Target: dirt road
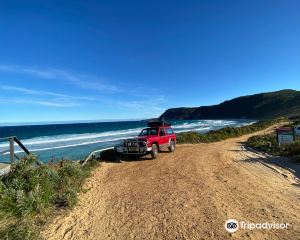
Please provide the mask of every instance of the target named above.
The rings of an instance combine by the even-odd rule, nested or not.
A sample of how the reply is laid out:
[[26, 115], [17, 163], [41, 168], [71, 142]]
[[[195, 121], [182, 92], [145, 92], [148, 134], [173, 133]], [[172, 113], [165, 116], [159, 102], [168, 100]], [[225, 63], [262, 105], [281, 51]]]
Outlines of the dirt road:
[[[92, 177], [87, 181], [86, 186], [90, 191], [81, 194], [78, 206], [65, 216], [57, 217], [43, 233], [45, 239], [123, 239], [239, 239], [300, 239], [300, 186], [298, 180], [287, 170], [263, 163], [264, 156], [245, 150], [241, 142], [246, 140], [246, 136], [241, 138], [210, 144], [186, 145], [178, 145], [174, 153], [160, 153], [158, 159], [152, 160], [145, 158], [138, 161], [131, 161], [119, 163], [105, 163], [95, 171]], [[226, 220], [231, 218], [241, 221], [260, 223], [266, 222], [289, 223], [290, 227], [286, 230], [281, 229], [263, 230], [240, 230], [231, 234], [225, 231], [224, 225]]]

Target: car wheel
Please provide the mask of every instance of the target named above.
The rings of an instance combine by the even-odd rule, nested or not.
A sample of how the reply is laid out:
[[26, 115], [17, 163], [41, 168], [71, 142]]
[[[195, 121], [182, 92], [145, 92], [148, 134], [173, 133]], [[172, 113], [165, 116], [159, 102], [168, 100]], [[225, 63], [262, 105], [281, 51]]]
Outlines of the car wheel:
[[152, 146], [151, 155], [153, 159], [157, 158], [158, 152], [158, 148], [157, 144], [152, 144]]
[[175, 141], [172, 140], [170, 141], [169, 152], [173, 152], [174, 151], [176, 146]]

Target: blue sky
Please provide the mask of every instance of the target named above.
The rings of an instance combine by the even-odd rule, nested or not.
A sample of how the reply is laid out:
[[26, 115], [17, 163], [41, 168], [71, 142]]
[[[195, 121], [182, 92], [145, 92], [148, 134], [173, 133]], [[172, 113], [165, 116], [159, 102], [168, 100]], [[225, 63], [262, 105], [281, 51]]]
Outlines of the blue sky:
[[209, 105], [218, 103], [237, 96], [289, 88], [300, 90], [300, 1], [238, 1], [175, 1], [142, 1], [17, 1], [0, 1], [0, 122], [62, 121], [67, 120], [134, 119], [159, 116], [165, 109], [172, 107]]

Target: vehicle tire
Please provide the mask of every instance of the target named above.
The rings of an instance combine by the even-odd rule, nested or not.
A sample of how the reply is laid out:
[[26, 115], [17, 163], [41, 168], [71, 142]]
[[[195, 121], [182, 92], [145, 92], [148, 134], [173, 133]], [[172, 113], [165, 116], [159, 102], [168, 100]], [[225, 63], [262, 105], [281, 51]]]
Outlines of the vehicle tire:
[[170, 146], [167, 148], [169, 148], [169, 152], [174, 152], [174, 151], [176, 147], [175, 141], [173, 140], [170, 141]]
[[158, 148], [157, 144], [152, 144], [152, 148], [151, 153], [152, 159], [156, 159], [158, 154]]

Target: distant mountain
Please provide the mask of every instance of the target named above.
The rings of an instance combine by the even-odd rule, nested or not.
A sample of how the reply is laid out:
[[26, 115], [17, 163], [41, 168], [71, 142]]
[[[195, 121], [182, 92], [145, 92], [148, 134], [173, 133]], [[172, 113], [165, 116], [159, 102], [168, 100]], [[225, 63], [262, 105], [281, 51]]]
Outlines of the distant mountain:
[[262, 119], [275, 118], [283, 116], [287, 116], [288, 117], [300, 115], [300, 91], [292, 90], [282, 90], [280, 91], [263, 93], [235, 98], [224, 102], [218, 105], [195, 107], [190, 108], [184, 107], [167, 109], [160, 117], [160, 119], [169, 120], [183, 120], [206, 119]]

